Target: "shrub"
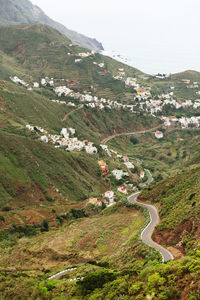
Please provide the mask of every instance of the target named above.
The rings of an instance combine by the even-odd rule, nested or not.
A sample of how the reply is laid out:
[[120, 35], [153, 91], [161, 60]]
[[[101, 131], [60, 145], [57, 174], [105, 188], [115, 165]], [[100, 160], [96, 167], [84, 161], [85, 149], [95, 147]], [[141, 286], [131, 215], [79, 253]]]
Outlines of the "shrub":
[[6, 206], [2, 208], [2, 212], [3, 211], [7, 212], [11, 210], [11, 207], [7, 206]]
[[47, 195], [45, 197], [48, 202], [49, 200], [49, 202], [53, 200], [51, 196]]
[[112, 272], [106, 270], [102, 270], [90, 274], [85, 277], [82, 281], [77, 282], [78, 287], [79, 287], [82, 294], [82, 295], [86, 295], [90, 293], [94, 290], [98, 288], [102, 288], [103, 287], [105, 283], [112, 281], [116, 279], [116, 275]]
[[132, 136], [130, 139], [130, 142], [135, 145], [139, 143], [138, 139], [136, 137]]
[[0, 220], [4, 222], [5, 222], [5, 220], [4, 216], [0, 215]]
[[141, 288], [143, 284], [142, 282], [135, 282], [137, 283], [133, 284], [129, 290], [129, 292], [133, 295], [137, 294]]
[[77, 210], [75, 209], [71, 209], [66, 215], [66, 217], [68, 220], [81, 218], [85, 217], [85, 211], [82, 209], [77, 209]]
[[49, 225], [47, 220], [44, 220], [42, 223], [41, 228], [41, 232], [48, 232], [49, 230]]

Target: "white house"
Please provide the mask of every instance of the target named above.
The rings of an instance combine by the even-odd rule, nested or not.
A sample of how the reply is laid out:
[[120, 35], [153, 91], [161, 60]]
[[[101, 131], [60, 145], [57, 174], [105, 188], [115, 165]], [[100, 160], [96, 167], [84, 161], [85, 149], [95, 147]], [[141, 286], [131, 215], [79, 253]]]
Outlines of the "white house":
[[32, 126], [28, 124], [27, 123], [26, 128], [30, 130], [30, 131], [34, 131], [34, 126]]
[[144, 171], [141, 171], [140, 174], [140, 178], [142, 178], [143, 179], [145, 175]]
[[47, 141], [49, 141], [47, 136], [43, 135], [45, 136], [41, 136], [40, 139], [40, 141], [47, 143], [49, 142]]
[[124, 162], [124, 163], [128, 169], [134, 169], [134, 165], [130, 162]]
[[68, 139], [69, 138], [69, 134], [67, 130], [67, 128], [62, 128], [61, 132], [60, 133], [64, 138]]
[[107, 199], [108, 197], [109, 201], [109, 206], [115, 203], [114, 200], [114, 192], [112, 191], [106, 191], [108, 192], [104, 192], [106, 193], [104, 194]]
[[46, 79], [42, 78], [41, 81], [41, 85], [46, 86], [47, 82]]
[[97, 154], [98, 152], [97, 148], [91, 145], [86, 145], [88, 146], [85, 146], [86, 153], [91, 154]]
[[128, 192], [126, 188], [122, 186], [119, 186], [118, 189], [118, 191], [126, 195], [128, 194]]
[[39, 88], [39, 83], [37, 82], [33, 82], [33, 87], [35, 88]]
[[155, 133], [155, 137], [158, 139], [162, 139], [164, 137], [163, 132], [159, 131], [156, 131]]
[[78, 63], [82, 61], [82, 59], [75, 59], [75, 63]]
[[71, 128], [69, 128], [70, 133], [71, 135], [75, 135], [76, 131], [75, 129]]

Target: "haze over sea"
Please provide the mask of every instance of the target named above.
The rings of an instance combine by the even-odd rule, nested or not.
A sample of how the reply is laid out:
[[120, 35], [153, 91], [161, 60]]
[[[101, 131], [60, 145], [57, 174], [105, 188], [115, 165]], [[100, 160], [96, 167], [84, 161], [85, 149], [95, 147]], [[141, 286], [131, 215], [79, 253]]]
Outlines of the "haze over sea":
[[183, 71], [189, 68], [200, 72], [200, 58], [199, 60], [200, 46], [199, 34], [200, 22], [199, 14], [200, 8], [200, 0], [170, 0], [166, 1], [156, 0], [142, 0], [138, 1], [134, 0], [103, 0], [99, 1], [89, 0], [79, 0], [75, 1], [71, 0], [59, 0], [55, 1], [43, 0], [32, 0], [32, 2], [42, 8], [49, 16], [58, 21], [67, 27], [94, 38], [103, 43], [105, 50], [111, 53], [114, 49], [115, 53], [127, 58], [127, 63], [147, 73], [173, 73]]

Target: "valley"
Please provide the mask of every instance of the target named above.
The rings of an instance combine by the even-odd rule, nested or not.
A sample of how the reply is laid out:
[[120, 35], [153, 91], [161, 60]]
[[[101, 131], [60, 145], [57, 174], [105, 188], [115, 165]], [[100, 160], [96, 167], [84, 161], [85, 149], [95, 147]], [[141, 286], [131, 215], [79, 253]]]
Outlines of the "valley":
[[89, 50], [74, 44], [65, 36], [51, 27], [43, 24], [11, 24], [0, 27], [0, 299], [137, 299], [181, 299], [198, 300], [200, 293], [199, 287], [200, 277], [199, 198], [200, 192], [199, 171], [200, 95], [200, 77], [198, 72], [191, 71], [167, 76], [159, 74], [149, 75], [101, 54], [93, 49]]

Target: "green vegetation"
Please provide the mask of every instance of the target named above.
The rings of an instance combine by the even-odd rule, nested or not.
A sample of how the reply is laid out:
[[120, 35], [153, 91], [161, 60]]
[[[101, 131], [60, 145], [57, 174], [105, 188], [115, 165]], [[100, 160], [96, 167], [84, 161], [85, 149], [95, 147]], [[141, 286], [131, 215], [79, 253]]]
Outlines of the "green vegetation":
[[[56, 96], [50, 87], [37, 89], [31, 92], [10, 82], [9, 76], [15, 74], [28, 82], [32, 82], [46, 76], [81, 81], [75, 90], [81, 92], [88, 91], [102, 97], [128, 102], [131, 98], [130, 89], [121, 81], [115, 81], [112, 76], [117, 74], [119, 68], [124, 68], [127, 76], [135, 76], [141, 72], [99, 54], [85, 58], [78, 64], [74, 63], [78, 53], [86, 50], [79, 47], [70, 47], [71, 42], [58, 32], [44, 25], [17, 25], [17, 26], [0, 27], [0, 227], [0, 299], [88, 299], [92, 300], [99, 299], [173, 300], [180, 299], [198, 300], [200, 296], [199, 286], [200, 282], [199, 219], [200, 172], [199, 163], [199, 131], [165, 131], [163, 140], [156, 140], [153, 133], [134, 136], [119, 136], [109, 142], [109, 146], [122, 155], [127, 155], [135, 167], [132, 173], [118, 181], [110, 173], [116, 168], [127, 170], [121, 159], [108, 157], [100, 147], [101, 141], [106, 137], [117, 133], [143, 130], [161, 125], [159, 121], [143, 112], [134, 114], [124, 110], [93, 110], [85, 106], [77, 110], [50, 101]], [[139, 237], [142, 229], [149, 221], [149, 213], [136, 205], [131, 205], [124, 194], [117, 191], [117, 186], [121, 184], [132, 184], [140, 188], [140, 171], [146, 168], [154, 174], [154, 183], [144, 189], [140, 195], [141, 200], [153, 202], [159, 209], [161, 220], [154, 233], [153, 237], [158, 243], [167, 246], [177, 260], [163, 264], [158, 252], [142, 243]], [[41, 142], [37, 133], [32, 133], [26, 129], [25, 124], [41, 126], [50, 133], [59, 134], [63, 127], [75, 128], [79, 139], [92, 141], [99, 150], [97, 155], [88, 155], [84, 152], [69, 152]], [[190, 97], [194, 99], [194, 91], [183, 89], [178, 78], [172, 77], [162, 82], [150, 80], [146, 84], [152, 85], [152, 94], [156, 95], [169, 89], [172, 84], [177, 83], [174, 95], [181, 98]], [[105, 191], [112, 189], [115, 193], [116, 204], [108, 208], [88, 205], [87, 198], [94, 197], [102, 199]], [[98, 160], [105, 160], [110, 172], [106, 177], [101, 176]], [[57, 280], [51, 280], [47, 278], [71, 266], [76, 267]], [[105, 67], [109, 72], [102, 74], [98, 66], [92, 62], [105, 63]], [[174, 112], [167, 106], [165, 114]], [[186, 114], [194, 114], [189, 109]], [[178, 111], [175, 114], [181, 114], [186, 112]]]
[[153, 133], [149, 133], [137, 136], [137, 144], [133, 144], [130, 137], [123, 136], [115, 138], [108, 143], [113, 149], [124, 155], [126, 155], [134, 161], [137, 162], [138, 159], [142, 161], [143, 165], [152, 172], [156, 179], [160, 179], [168, 177], [177, 174], [181, 170], [185, 170], [185, 168], [190, 168], [198, 165], [199, 161], [199, 131], [189, 130], [174, 130], [170, 132], [164, 132], [164, 138], [160, 140], [156, 139]]
[[[126, 90], [124, 84], [122, 82], [112, 79], [112, 73], [117, 74], [118, 68], [124, 68], [126, 71], [128, 76], [134, 76], [141, 73], [137, 70], [115, 61], [110, 58], [97, 54], [91, 57], [86, 58], [81, 62], [77, 64], [74, 63], [75, 59], [78, 58], [77, 54], [86, 50], [78, 47], [70, 47], [70, 41], [60, 33], [50, 27], [42, 25], [16, 25], [14, 26], [0, 27], [0, 66], [4, 71], [0, 72], [1, 78], [4, 79], [8, 79], [8, 75], [16, 75], [29, 82], [31, 79], [38, 80], [42, 77], [49, 76], [58, 79], [63, 78], [80, 82], [80, 91], [90, 90], [92, 84], [98, 96], [110, 97], [112, 99], [122, 99], [126, 98]], [[109, 71], [104, 77], [98, 73], [102, 70], [97, 66], [92, 63], [95, 62], [101, 63], [104, 62]], [[72, 53], [69, 57], [68, 53]]]
[[191, 255], [195, 255], [196, 252], [199, 246], [199, 236], [198, 232], [199, 222], [199, 216], [200, 212], [199, 207], [200, 179], [200, 169], [196, 168], [189, 171], [182, 172], [182, 173], [166, 180], [160, 182], [144, 190], [140, 196], [143, 201], [147, 200], [160, 205], [160, 210], [161, 222], [158, 226], [154, 234], [156, 240], [163, 244], [172, 246], [176, 248], [184, 254]]
[[60, 23], [56, 22], [48, 17], [44, 13], [38, 6], [36, 7], [29, 1], [18, 0], [17, 7], [13, 1], [1, 0], [0, 24], [0, 25], [17, 24], [19, 23], [24, 24], [28, 24], [37, 23], [49, 25], [62, 33], [75, 43], [89, 49], [102, 50], [102, 45], [96, 40], [83, 35], [76, 32], [68, 29]]

